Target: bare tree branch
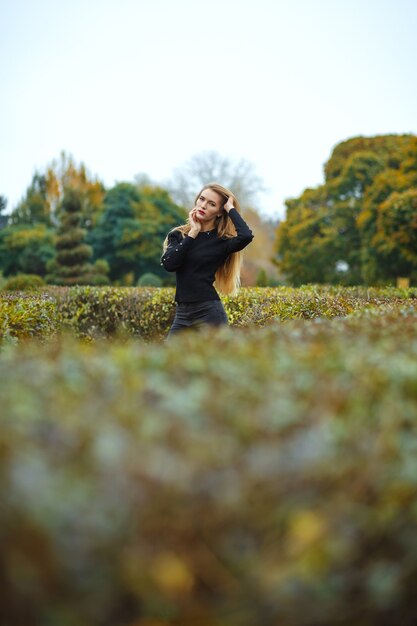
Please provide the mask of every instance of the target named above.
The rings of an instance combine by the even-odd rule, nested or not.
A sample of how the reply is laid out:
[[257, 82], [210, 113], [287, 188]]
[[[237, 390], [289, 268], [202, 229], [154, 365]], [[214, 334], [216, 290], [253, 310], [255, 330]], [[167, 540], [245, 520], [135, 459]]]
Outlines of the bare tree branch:
[[258, 194], [265, 190], [262, 179], [256, 174], [254, 165], [245, 159], [235, 161], [221, 155], [215, 151], [205, 151], [191, 157], [185, 164], [174, 170], [173, 177], [166, 184], [175, 202], [187, 208], [193, 206], [195, 196], [206, 183], [215, 181], [230, 189], [238, 198], [242, 207], [256, 208]]

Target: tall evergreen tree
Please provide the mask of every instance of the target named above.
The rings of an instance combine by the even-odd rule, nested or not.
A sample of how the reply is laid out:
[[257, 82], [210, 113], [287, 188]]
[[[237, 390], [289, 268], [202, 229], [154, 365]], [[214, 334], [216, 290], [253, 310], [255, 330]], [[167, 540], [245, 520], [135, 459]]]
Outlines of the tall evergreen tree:
[[1, 195], [0, 196], [0, 229], [5, 227], [8, 223], [10, 217], [2, 213], [6, 212], [5, 211], [7, 206], [7, 200], [5, 196]]
[[59, 213], [60, 222], [56, 244], [57, 253], [54, 263], [50, 268], [52, 271], [50, 276], [48, 276], [48, 280], [57, 284], [69, 285], [80, 284], [87, 284], [90, 282], [92, 266], [89, 262], [92, 256], [93, 252], [91, 247], [85, 243], [86, 230], [80, 227], [82, 220], [82, 205], [79, 192], [72, 189], [67, 189], [64, 194]]

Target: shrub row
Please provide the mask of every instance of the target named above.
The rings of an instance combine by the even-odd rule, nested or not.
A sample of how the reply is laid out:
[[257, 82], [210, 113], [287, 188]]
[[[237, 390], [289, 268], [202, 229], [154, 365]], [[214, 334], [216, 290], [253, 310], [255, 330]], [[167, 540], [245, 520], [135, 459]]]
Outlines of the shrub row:
[[45, 338], [50, 337], [56, 333], [60, 326], [60, 318], [56, 301], [47, 294], [34, 294], [23, 292], [8, 292], [0, 294], [0, 340], [13, 341], [18, 339], [37, 338]]
[[406, 302], [400, 308], [330, 320], [297, 321], [260, 328], [224, 329], [187, 334], [166, 344], [123, 341], [25, 343], [0, 355], [0, 470], [2, 497], [0, 524], [0, 601], [4, 624], [51, 626], [196, 626], [335, 626], [414, 626], [417, 619], [415, 592], [417, 585], [417, 421], [417, 311]]
[[133, 335], [151, 339], [159, 338], [165, 333], [171, 322], [175, 313], [172, 289], [122, 287], [74, 287], [49, 289], [48, 293], [56, 300], [64, 329], [70, 330], [80, 337], [107, 337], [117, 335]]
[[[41, 292], [22, 293], [22, 309], [15, 308], [19, 313], [19, 324], [13, 320], [13, 312], [9, 309], [10, 295], [6, 292], [0, 292], [0, 338], [6, 334], [17, 337], [30, 336], [45, 336], [46, 330], [44, 317], [46, 301], [51, 313], [51, 331], [55, 332], [58, 318], [60, 329], [73, 332], [76, 336], [93, 338], [113, 336], [119, 334], [136, 336], [151, 340], [159, 339], [166, 334], [175, 314], [174, 293], [173, 288], [87, 287], [49, 287]], [[284, 321], [294, 319], [305, 319], [343, 317], [370, 307], [395, 306], [405, 300], [410, 301], [417, 299], [417, 289], [320, 287], [310, 286], [296, 289], [286, 287], [264, 288], [243, 288], [236, 297], [224, 297], [223, 301], [232, 326], [264, 325], [276, 321]], [[21, 318], [22, 310], [29, 306], [31, 302], [31, 314], [26, 317], [24, 325]], [[42, 319], [39, 323], [36, 318], [37, 309]], [[16, 294], [14, 302], [18, 303], [20, 295]]]
[[19, 275], [8, 277], [10, 278], [4, 280], [4, 285], [2, 285], [2, 289], [9, 291], [15, 291], [36, 290], [45, 285], [45, 282], [42, 277], [34, 274], [19, 274]]
[[[156, 339], [162, 337], [167, 331], [175, 313], [172, 289], [93, 287], [50, 287], [42, 292], [0, 292], [0, 339], [7, 337], [22, 339], [29, 337], [45, 338], [49, 334], [53, 334], [57, 331], [70, 333], [80, 338], [95, 338], [119, 335], [130, 335], [139, 336], [145, 339]], [[48, 314], [50, 318], [49, 324], [45, 323]]]

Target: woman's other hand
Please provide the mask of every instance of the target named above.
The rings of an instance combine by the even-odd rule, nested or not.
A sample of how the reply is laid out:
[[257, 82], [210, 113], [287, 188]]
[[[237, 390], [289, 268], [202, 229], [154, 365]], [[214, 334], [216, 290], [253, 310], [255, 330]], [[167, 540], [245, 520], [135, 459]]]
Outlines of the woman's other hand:
[[194, 238], [200, 233], [201, 229], [201, 222], [198, 220], [197, 215], [197, 207], [194, 207], [189, 213], [189, 221], [191, 228], [190, 233], [189, 231], [188, 235]]
[[224, 208], [228, 213], [230, 209], [234, 208], [234, 200], [232, 196], [229, 196], [229, 197], [225, 205], [224, 204]]

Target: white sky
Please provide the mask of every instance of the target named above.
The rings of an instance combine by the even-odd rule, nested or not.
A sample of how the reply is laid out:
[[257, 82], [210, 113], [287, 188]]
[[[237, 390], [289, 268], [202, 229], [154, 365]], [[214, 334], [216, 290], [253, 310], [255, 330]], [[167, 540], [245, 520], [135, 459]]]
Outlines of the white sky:
[[0, 0], [0, 194], [7, 196], [10, 210], [23, 195], [36, 168], [43, 170], [63, 149], [109, 186], [143, 172], [161, 183], [194, 154], [211, 149], [235, 159], [244, 158], [252, 162], [269, 191], [261, 196], [259, 208], [272, 217], [284, 216], [284, 198], [298, 196], [304, 188], [322, 183], [322, 167], [336, 143], [356, 135], [417, 132], [417, 1], [409, 0], [148, 0]]

